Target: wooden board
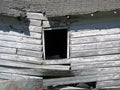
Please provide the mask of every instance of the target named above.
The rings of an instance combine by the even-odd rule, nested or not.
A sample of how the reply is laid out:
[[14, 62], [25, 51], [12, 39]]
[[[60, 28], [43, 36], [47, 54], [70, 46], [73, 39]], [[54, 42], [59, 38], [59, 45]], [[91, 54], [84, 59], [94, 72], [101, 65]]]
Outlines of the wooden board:
[[14, 48], [2, 47], [0, 45], [0, 53], [6, 53], [15, 54], [16, 53], [16, 49]]
[[[39, 44], [40, 45], [41, 44], [41, 40], [31, 38], [25, 37], [24, 37], [18, 36], [20, 37], [16, 36], [6, 35], [0, 34], [0, 38], [1, 36], [0, 40], [8, 41], [17, 42], [27, 43], [34, 44]], [[36, 34], [36, 36], [37, 36], [37, 35]], [[40, 36], [41, 36], [41, 35], [40, 34]]]
[[119, 79], [120, 77], [120, 75], [117, 75], [120, 73], [113, 73], [115, 74], [111, 74], [99, 75], [95, 75], [91, 76], [93, 75], [89, 76], [80, 76], [68, 77], [60, 78], [48, 79], [44, 79], [43, 81], [43, 85], [46, 86], [60, 85], [71, 84], [78, 83], [89, 82], [100, 81], [114, 79]]
[[75, 70], [84, 69], [94, 68], [105, 67], [119, 67], [120, 66], [120, 62], [118, 58], [117, 62], [116, 60], [110, 61], [105, 62], [105, 61], [96, 62], [92, 62], [80, 63], [72, 64], [71, 66], [71, 70]]
[[97, 49], [107, 48], [114, 47], [119, 47], [120, 45], [120, 41], [118, 40], [116, 41], [102, 42], [95, 43], [83, 44], [70, 45], [70, 50], [80, 50], [78, 51], [83, 50]]
[[[70, 34], [72, 38], [75, 37], [83, 37], [94, 36], [92, 37], [99, 35], [105, 35], [118, 34], [120, 33], [120, 28], [112, 28], [110, 29], [103, 29], [99, 30], [99, 29], [92, 30], [86, 29], [88, 30], [79, 30], [75, 32], [73, 28], [70, 32]], [[73, 30], [73, 31], [72, 32], [72, 30]]]
[[102, 42], [110, 41], [119, 40], [120, 38], [120, 34], [113, 34], [111, 35], [106, 35], [96, 36], [82, 37], [78, 38], [80, 37], [76, 38], [71, 38], [71, 39], [70, 43], [72, 44], [76, 44], [79, 43], [80, 44], [85, 43], [89, 43]]
[[41, 64], [42, 60], [42, 59], [36, 57], [26, 56], [19, 55], [15, 54], [6, 54], [0, 53], [0, 59], [9, 60], [15, 61], [18, 62], [16, 61], [23, 62], [32, 63], [36, 63]]
[[42, 45], [37, 45], [24, 43], [15, 42], [5, 41], [0, 40], [0, 46], [6, 47], [17, 48], [29, 50], [41, 51], [42, 49]]
[[70, 71], [74, 74], [72, 75], [79, 76], [84, 76], [87, 75], [85, 76], [90, 75], [95, 75], [100, 74], [98, 75], [106, 74], [119, 73], [120, 71], [120, 67], [105, 67], [101, 68], [92, 68], [82, 69], [76, 70], [72, 70]]
[[43, 54], [42, 51], [34, 51], [26, 50], [18, 49], [17, 52], [18, 55], [29, 56], [33, 57], [37, 57], [41, 59], [43, 58]]
[[94, 56], [105, 55], [112, 54], [116, 54], [120, 53], [120, 47], [115, 47], [117, 48], [110, 48], [98, 49], [86, 50], [78, 51], [80, 50], [72, 51], [71, 50], [70, 56], [73, 57], [81, 57], [85, 56], [83, 57]]
[[[14, 30], [7, 31], [1, 30], [0, 29], [0, 34], [7, 35], [17, 36], [22, 37], [26, 37], [31, 38], [40, 39], [41, 38], [41, 34], [39, 33], [32, 32], [26, 31], [24, 33], [24, 30], [22, 34], [21, 30], [12, 31]], [[36, 35], [37, 35], [37, 36], [36, 37]]]

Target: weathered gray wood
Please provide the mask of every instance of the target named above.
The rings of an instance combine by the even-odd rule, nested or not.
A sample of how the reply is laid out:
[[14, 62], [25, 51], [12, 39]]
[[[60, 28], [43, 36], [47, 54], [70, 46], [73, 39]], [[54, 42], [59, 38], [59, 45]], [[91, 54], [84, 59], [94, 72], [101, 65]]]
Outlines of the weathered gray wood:
[[120, 38], [120, 34], [112, 34], [114, 35], [109, 35], [95, 36], [85, 37], [75, 38], [71, 38], [71, 44], [84, 43], [90, 43], [101, 42], [110, 41], [119, 40]]
[[34, 26], [30, 25], [28, 28], [30, 32], [34, 32], [41, 33], [42, 29], [42, 27]]
[[8, 60], [5, 60], [1, 59], [0, 60], [2, 63], [0, 63], [1, 66], [5, 66], [10, 67], [8, 66], [15, 67], [28, 68], [35, 69], [39, 69], [37, 70], [41, 69], [52, 70], [70, 70], [70, 66], [60, 65], [45, 65], [37, 64], [36, 62], [36, 65], [34, 61], [33, 63], [27, 62], [22, 61], [20, 62], [10, 60], [12, 61]]
[[47, 64], [45, 65], [49, 64], [47, 65], [52, 64], [50, 65], [54, 64], [53, 65], [57, 64], [61, 65], [59, 64], [71, 64], [70, 59], [55, 59], [57, 60], [53, 59], [55, 60], [43, 60], [43, 64]]
[[42, 58], [43, 53], [41, 52], [43, 51], [39, 52], [41, 51], [37, 52], [39, 51], [34, 51], [26, 50], [18, 49], [17, 52], [18, 55], [29, 56], [35, 57]]
[[70, 70], [70, 66], [56, 65], [46, 65], [34, 64], [30, 63], [18, 62], [13, 61], [5, 60], [0, 59], [0, 61], [3, 63], [0, 63], [1, 66], [13, 67], [26, 68], [37, 69], [35, 70], [39, 69], [38, 70], [40, 69], [51, 70]]
[[8, 41], [4, 41], [0, 40], [0, 46], [7, 47], [18, 48], [23, 49], [32, 50], [41, 51], [42, 50], [42, 46], [41, 45], [37, 45], [24, 43], [12, 42]]
[[118, 87], [119, 86], [120, 88], [120, 80], [119, 79], [117, 80], [118, 79], [114, 80], [102, 81], [97, 82], [97, 87], [102, 89], [108, 87]]
[[82, 76], [68, 77], [61, 78], [49, 79], [44, 79], [43, 81], [43, 85], [46, 86], [59, 85], [71, 84], [78, 83], [89, 82], [100, 81], [114, 79], [119, 79], [120, 77], [119, 73], [116, 73], [112, 74], [98, 75], [100, 74], [96, 75], [90, 76]]
[[41, 26], [41, 20], [30, 19], [30, 25], [39, 26]]
[[16, 53], [16, 49], [14, 48], [2, 47], [0, 45], [0, 53], [6, 53], [15, 54]]
[[32, 19], [43, 20], [47, 20], [47, 16], [46, 18], [42, 13], [36, 13], [28, 12], [27, 14], [27, 18]]
[[81, 69], [77, 70], [73, 70], [70, 72], [74, 74], [72, 75], [79, 76], [84, 76], [87, 75], [85, 76], [90, 75], [95, 75], [100, 74], [98, 75], [106, 74], [119, 73], [120, 71], [120, 67], [109, 67], [105, 68], [93, 68]]
[[86, 50], [78, 51], [80, 50], [72, 51], [71, 51], [70, 55], [71, 57], [75, 57], [88, 56], [92, 56], [101, 55], [112, 54], [116, 54], [120, 53], [120, 48], [118, 47], [116, 48], [110, 48], [100, 49]]
[[116, 40], [118, 41], [116, 41], [102, 42], [94, 43], [82, 44], [70, 45], [70, 50], [80, 50], [93, 49], [100, 49], [105, 48], [116, 47], [120, 46], [120, 41]]
[[[6, 35], [0, 34], [0, 38], [1, 36], [0, 40], [11, 41], [15, 42], [13, 41], [18, 42], [26, 43], [35, 44], [41, 44], [41, 40], [34, 39], [26, 37], [20, 37], [16, 36]], [[37, 36], [37, 35], [36, 34], [36, 36]]]
[[60, 59], [54, 60], [45, 60], [44, 59], [43, 64], [69, 64], [74, 63], [72, 64], [76, 63], [80, 63], [93, 62], [98, 62], [103, 61], [107, 62], [105, 61], [119, 60], [120, 58], [120, 54], [116, 54], [114, 55], [108, 55], [94, 56], [84, 57], [74, 58], [66, 59], [58, 60]]
[[8, 73], [22, 75], [26, 75], [30, 76], [28, 75], [37, 76], [50, 76], [54, 77], [52, 76], [57, 77], [70, 76], [74, 75], [69, 71], [68, 70], [64, 71], [56, 70], [52, 70], [38, 69], [24, 69], [18, 68], [4, 67], [0, 67], [0, 73], [6, 73], [7, 74]]
[[42, 60], [42, 59], [36, 57], [26, 56], [19, 55], [15, 54], [6, 54], [0, 53], [0, 59], [10, 60], [14, 61], [25, 62], [30, 63], [34, 63], [38, 64], [36, 63], [41, 64]]
[[22, 75], [14, 74], [10, 74], [6, 73], [8, 74], [4, 73], [0, 73], [0, 78], [2, 79], [4, 79], [8, 80], [6, 79], [11, 80], [15, 80], [28, 79], [42, 79], [42, 77], [32, 76]]
[[[103, 35], [117, 34], [119, 34], [120, 32], [120, 28], [115, 28], [111, 29], [107, 29], [97, 30], [99, 29], [93, 30], [78, 30], [77, 32], [71, 31], [70, 33], [71, 37], [81, 37], [90, 36]], [[72, 30], [74, 30], [73, 28]]]
[[109, 61], [105, 62], [106, 61], [96, 62], [91, 62], [81, 63], [71, 64], [71, 70], [76, 70], [83, 69], [92, 68], [105, 67], [119, 67], [120, 65], [120, 61], [118, 60], [119, 61], [114, 60], [113, 61]]
[[41, 35], [42, 34], [33, 32], [25, 31], [28, 33], [24, 34], [24, 32], [22, 33], [16, 30], [16, 31], [11, 30], [9, 31], [0, 30], [0, 34], [7, 35], [17, 36], [20, 37], [24, 37], [37, 39], [41, 39]]

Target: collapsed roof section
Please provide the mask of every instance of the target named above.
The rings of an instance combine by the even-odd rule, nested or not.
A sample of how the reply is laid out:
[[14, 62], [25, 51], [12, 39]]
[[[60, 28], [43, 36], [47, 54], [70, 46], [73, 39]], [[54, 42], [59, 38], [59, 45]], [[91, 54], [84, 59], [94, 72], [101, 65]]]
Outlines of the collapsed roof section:
[[58, 16], [73, 15], [86, 14], [93, 13], [99, 11], [106, 11], [115, 10], [120, 8], [120, 0], [0, 0], [0, 14], [11, 16], [16, 16], [14, 17], [21, 15], [23, 15], [26, 11], [31, 12], [39, 12], [44, 13], [47, 15], [45, 16], [51, 17]]

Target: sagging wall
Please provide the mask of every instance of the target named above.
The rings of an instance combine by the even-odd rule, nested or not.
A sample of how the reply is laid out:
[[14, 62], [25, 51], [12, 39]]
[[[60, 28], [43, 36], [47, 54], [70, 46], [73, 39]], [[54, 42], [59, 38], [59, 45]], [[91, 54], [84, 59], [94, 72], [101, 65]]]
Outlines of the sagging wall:
[[[120, 23], [120, 18], [118, 17], [103, 17], [99, 18], [91, 18], [80, 20], [77, 22], [75, 22], [71, 23], [70, 28], [70, 57], [75, 59], [75, 58], [79, 60], [80, 61], [75, 61], [71, 64], [71, 68], [74, 72], [75, 70], [75, 76], [77, 71], [77, 75], [82, 76], [90, 76], [88, 79], [88, 81], [96, 81], [97, 83], [97, 88], [112, 87], [120, 86], [118, 84], [118, 82], [120, 79], [119, 75], [120, 71], [119, 65], [120, 63], [119, 58], [120, 60]], [[118, 81], [115, 80], [118, 79]]]
[[[43, 24], [45, 28], [61, 28], [67, 27], [69, 32], [69, 48], [70, 48], [69, 52], [70, 54], [69, 59], [65, 59], [68, 60], [71, 64], [71, 71], [73, 75], [73, 77], [70, 77], [70, 81], [69, 78], [63, 78], [63, 80], [59, 79], [56, 79], [56, 83], [60, 84], [59, 82], [71, 84], [70, 83], [84, 82], [82, 83], [89, 82], [97, 82], [97, 88], [110, 88], [119, 86], [120, 76], [119, 77], [120, 71], [120, 67], [119, 69], [120, 64], [120, 60], [119, 62], [120, 56], [120, 40], [119, 42], [120, 36], [120, 19], [118, 16], [114, 16], [114, 15], [109, 17], [105, 16], [101, 17], [98, 18], [93, 16], [89, 17], [77, 18], [76, 17], [71, 19], [64, 17], [59, 18], [55, 19], [50, 19], [50, 21], [44, 21]], [[49, 80], [45, 82], [49, 82], [50, 85], [55, 84], [54, 82], [52, 83], [51, 84], [52, 80]]]
[[23, 18], [25, 19], [18, 17], [14, 18], [6, 16], [0, 16], [0, 63], [0, 79], [3, 80], [15, 80], [32, 78], [33, 79], [43, 79], [39, 76], [41, 75], [39, 71], [35, 71], [34, 69], [40, 68], [41, 62], [43, 60], [42, 55], [42, 37], [41, 33], [42, 29], [42, 23], [41, 23], [43, 19], [44, 19], [42, 14], [39, 14], [36, 16], [41, 17], [37, 19], [33, 17], [32, 19], [31, 14], [32, 13], [28, 13], [27, 16], [27, 18]]

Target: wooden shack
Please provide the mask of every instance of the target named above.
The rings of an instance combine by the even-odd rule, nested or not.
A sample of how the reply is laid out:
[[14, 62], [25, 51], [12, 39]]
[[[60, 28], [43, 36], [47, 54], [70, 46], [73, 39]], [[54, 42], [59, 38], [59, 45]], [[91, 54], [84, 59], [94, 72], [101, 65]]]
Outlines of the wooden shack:
[[27, 90], [42, 90], [42, 88], [46, 88], [50, 86], [57, 86], [85, 84], [98, 89], [103, 89], [120, 88], [120, 27], [120, 1], [118, 0], [72, 0], [20, 0], [22, 1], [16, 0], [1, 0], [0, 3], [0, 81], [0, 90]]

